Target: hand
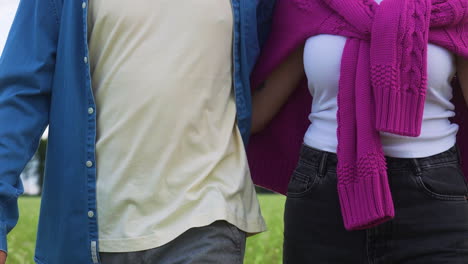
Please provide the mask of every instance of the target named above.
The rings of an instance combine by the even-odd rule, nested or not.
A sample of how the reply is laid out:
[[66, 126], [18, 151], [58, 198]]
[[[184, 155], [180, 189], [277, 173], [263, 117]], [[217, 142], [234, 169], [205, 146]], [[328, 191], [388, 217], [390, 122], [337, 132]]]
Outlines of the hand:
[[0, 251], [0, 264], [5, 264], [6, 262], [7, 255], [4, 251]]

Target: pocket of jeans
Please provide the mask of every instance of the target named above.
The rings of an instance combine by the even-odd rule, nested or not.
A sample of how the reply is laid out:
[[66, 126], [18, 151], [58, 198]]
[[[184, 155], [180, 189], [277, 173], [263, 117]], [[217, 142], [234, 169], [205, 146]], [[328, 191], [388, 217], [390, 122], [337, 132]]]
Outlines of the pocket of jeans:
[[468, 194], [468, 187], [463, 173], [459, 165], [455, 163], [451, 164], [447, 164], [443, 166], [435, 167], [424, 169], [420, 175], [416, 176], [417, 184], [421, 191], [435, 199], [447, 201], [466, 201]]
[[288, 186], [287, 196], [291, 198], [298, 198], [303, 196], [313, 189], [317, 183], [318, 177], [317, 168], [307, 163], [302, 160], [300, 160], [293, 173]]

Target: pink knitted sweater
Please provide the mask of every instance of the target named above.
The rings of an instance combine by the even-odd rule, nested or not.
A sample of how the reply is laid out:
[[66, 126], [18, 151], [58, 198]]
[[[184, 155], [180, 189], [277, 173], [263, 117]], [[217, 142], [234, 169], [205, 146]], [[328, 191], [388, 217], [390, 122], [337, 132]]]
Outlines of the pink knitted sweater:
[[[309, 37], [320, 34], [342, 35], [348, 38], [342, 60], [338, 99], [338, 149], [338, 190], [345, 227], [349, 230], [369, 228], [394, 217], [394, 210], [379, 133], [383, 131], [413, 137], [420, 135], [427, 83], [427, 46], [428, 42], [444, 47], [458, 55], [468, 58], [468, 0], [385, 0], [379, 5], [372, 0], [277, 0], [271, 33], [252, 76], [252, 87], [257, 87], [288, 54], [305, 41]], [[249, 155], [253, 178], [256, 183], [283, 193], [298, 153], [290, 153], [292, 149], [299, 147], [307, 124], [305, 110], [310, 108], [310, 96], [305, 96], [304, 89], [299, 89], [284, 109], [289, 114], [281, 113], [264, 134], [253, 137], [249, 146]], [[269, 148], [277, 154], [264, 154]], [[279, 155], [284, 155], [284, 159], [278, 160]]]

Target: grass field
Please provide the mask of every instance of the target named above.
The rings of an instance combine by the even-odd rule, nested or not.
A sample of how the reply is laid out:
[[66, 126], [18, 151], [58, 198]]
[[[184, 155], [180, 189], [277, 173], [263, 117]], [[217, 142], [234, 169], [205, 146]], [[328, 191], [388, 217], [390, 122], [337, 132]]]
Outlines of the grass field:
[[[247, 242], [245, 264], [281, 264], [282, 246], [283, 222], [282, 217], [285, 198], [281, 196], [268, 194], [259, 196], [263, 214], [268, 226], [268, 231], [259, 235], [249, 238]], [[19, 199], [20, 215], [20, 220], [17, 226], [8, 236], [8, 243], [9, 251], [7, 264], [27, 264], [34, 263], [33, 259], [37, 224], [39, 211], [40, 199], [33, 197], [23, 197]]]

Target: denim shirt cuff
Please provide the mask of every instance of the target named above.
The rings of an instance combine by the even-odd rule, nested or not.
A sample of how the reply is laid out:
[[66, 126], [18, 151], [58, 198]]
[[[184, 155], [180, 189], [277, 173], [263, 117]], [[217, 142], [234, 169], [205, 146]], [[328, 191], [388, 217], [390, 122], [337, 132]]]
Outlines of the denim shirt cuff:
[[0, 225], [0, 251], [5, 251], [3, 252], [7, 253], [7, 231], [6, 224], [3, 222], [1, 222]]

